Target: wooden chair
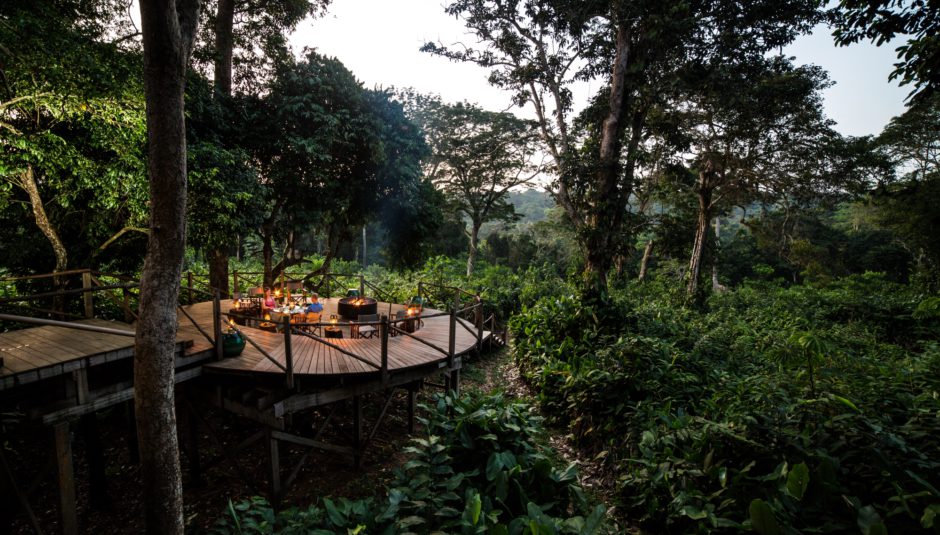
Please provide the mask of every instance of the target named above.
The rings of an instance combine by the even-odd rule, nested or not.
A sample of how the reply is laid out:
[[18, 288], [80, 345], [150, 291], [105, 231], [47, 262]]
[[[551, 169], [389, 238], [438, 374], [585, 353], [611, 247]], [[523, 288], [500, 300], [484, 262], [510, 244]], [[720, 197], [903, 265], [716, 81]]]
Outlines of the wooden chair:
[[[319, 323], [321, 320], [321, 313], [311, 312], [307, 312], [304, 316], [304, 323], [310, 324], [313, 323]], [[307, 332], [321, 336], [321, 327], [318, 325], [306, 325], [301, 329]]]
[[[401, 321], [407, 319], [407, 314], [406, 310], [400, 310], [395, 313], [394, 318], [394, 326], [398, 329], [405, 330], [406, 326], [405, 321]], [[400, 334], [397, 330], [390, 328], [389, 331], [389, 336], [392, 337], [398, 336]]]
[[[353, 331], [353, 338], [373, 338], [379, 333], [377, 326], [373, 325], [361, 325], [353, 323], [352, 327]], [[358, 323], [365, 323], [378, 322], [380, 317], [376, 314], [370, 314], [366, 315], [358, 315]]]

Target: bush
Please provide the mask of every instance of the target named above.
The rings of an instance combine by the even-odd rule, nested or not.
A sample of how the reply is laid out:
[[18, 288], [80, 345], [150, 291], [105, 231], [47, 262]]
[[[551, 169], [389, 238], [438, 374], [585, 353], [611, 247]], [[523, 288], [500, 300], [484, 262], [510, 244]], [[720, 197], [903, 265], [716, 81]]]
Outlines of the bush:
[[530, 405], [495, 396], [461, 397], [440, 396], [429, 410], [429, 418], [421, 420], [427, 433], [407, 448], [412, 457], [398, 472], [385, 501], [324, 498], [321, 503], [305, 508], [292, 508], [275, 514], [267, 502], [259, 498], [230, 505], [226, 515], [209, 531], [213, 534], [255, 533], [259, 534], [378, 533], [493, 533], [520, 534], [559, 533], [598, 533], [607, 510], [602, 505], [590, 509], [577, 480], [574, 464], [559, 470], [553, 465], [547, 451], [537, 445], [542, 431], [540, 420]]
[[604, 310], [582, 305], [577, 297], [547, 298], [526, 309], [510, 323], [515, 337], [514, 358], [554, 423], [566, 426], [583, 448], [604, 458], [616, 475], [623, 515], [653, 532], [715, 532], [752, 529], [760, 533], [843, 532], [881, 533], [883, 528], [905, 533], [940, 530], [940, 445], [940, 333], [932, 312], [932, 300], [869, 273], [816, 286], [781, 287], [769, 282], [751, 282], [735, 290], [710, 297], [705, 313], [681, 307], [673, 289], [660, 280], [619, 289]]

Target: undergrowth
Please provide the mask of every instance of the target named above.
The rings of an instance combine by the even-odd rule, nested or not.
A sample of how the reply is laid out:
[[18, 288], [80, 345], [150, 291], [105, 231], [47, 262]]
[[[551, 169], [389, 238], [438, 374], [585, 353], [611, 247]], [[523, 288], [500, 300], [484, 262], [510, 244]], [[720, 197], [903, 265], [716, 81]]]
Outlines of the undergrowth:
[[763, 534], [857, 532], [862, 534], [940, 532], [940, 328], [932, 299], [871, 274], [855, 276], [816, 287], [786, 287], [760, 281], [711, 297], [704, 311], [686, 307], [672, 284], [662, 281], [634, 284], [613, 293], [604, 303], [588, 303], [573, 295], [545, 298], [513, 318], [514, 358], [553, 423], [569, 428], [580, 448], [603, 459], [615, 474], [620, 513], [649, 532], [700, 533], [753, 530]]

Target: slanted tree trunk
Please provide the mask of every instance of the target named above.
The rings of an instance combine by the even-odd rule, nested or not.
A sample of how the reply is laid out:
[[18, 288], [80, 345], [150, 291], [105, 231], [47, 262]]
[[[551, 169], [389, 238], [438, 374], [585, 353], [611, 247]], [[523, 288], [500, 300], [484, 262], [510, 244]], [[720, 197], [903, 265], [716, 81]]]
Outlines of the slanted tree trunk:
[[468, 253], [466, 277], [469, 279], [472, 275], [474, 270], [475, 260], [478, 252], [479, 240], [479, 233], [482, 225], [482, 221], [476, 219], [471, 222], [470, 241]]
[[687, 296], [692, 297], [697, 293], [705, 242], [708, 237], [713, 190], [709, 186], [703, 170], [700, 174], [700, 182], [697, 193], [699, 206], [696, 224], [695, 235], [687, 276]]
[[[49, 219], [44, 207], [44, 203], [40, 194], [32, 166], [28, 164], [26, 169], [19, 177], [19, 185], [28, 195], [36, 225], [47, 239], [52, 247], [55, 257], [55, 272], [66, 271], [68, 265], [68, 257], [67, 250], [56, 229]], [[65, 312], [65, 299], [61, 295], [54, 298], [53, 309], [59, 312]], [[53, 283], [57, 290], [65, 290], [65, 281], [63, 277], [57, 276], [53, 278]]]
[[650, 260], [654, 245], [654, 239], [651, 239], [647, 241], [641, 261], [639, 273], [638, 280], [642, 281], [645, 280], [647, 273], [649, 261]]
[[140, 286], [140, 313], [137, 325], [134, 358], [135, 406], [143, 488], [146, 534], [183, 534], [182, 491], [174, 400], [174, 355], [176, 340], [179, 285], [185, 246], [186, 181], [186, 155], [184, 109], [185, 76], [198, 20], [199, 0], [141, 0], [140, 5], [144, 51], [144, 72], [148, 149], [148, 172], [150, 187], [150, 231]]

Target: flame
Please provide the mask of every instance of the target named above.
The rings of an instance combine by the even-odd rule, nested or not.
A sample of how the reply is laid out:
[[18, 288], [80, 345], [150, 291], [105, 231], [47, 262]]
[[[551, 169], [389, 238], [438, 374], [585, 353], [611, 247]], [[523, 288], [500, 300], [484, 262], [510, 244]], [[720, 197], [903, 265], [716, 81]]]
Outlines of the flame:
[[415, 310], [412, 308], [408, 308], [407, 311], [408, 316], [412, 316], [415, 314]]
[[271, 318], [270, 314], [265, 314], [264, 316], [264, 320], [266, 321], [270, 321], [271, 319]]
[[275, 297], [280, 298], [282, 294], [280, 289], [279, 289], [275, 291]]
[[229, 323], [228, 321], [230, 327], [234, 328], [235, 324], [234, 320], [233, 319], [229, 319]]
[[330, 320], [331, 324], [335, 324], [334, 325], [337, 323], [337, 319], [336, 317], [332, 317]]
[[240, 304], [239, 300], [235, 300], [233, 304], [233, 308], [237, 310], [238, 309], [240, 308]]

